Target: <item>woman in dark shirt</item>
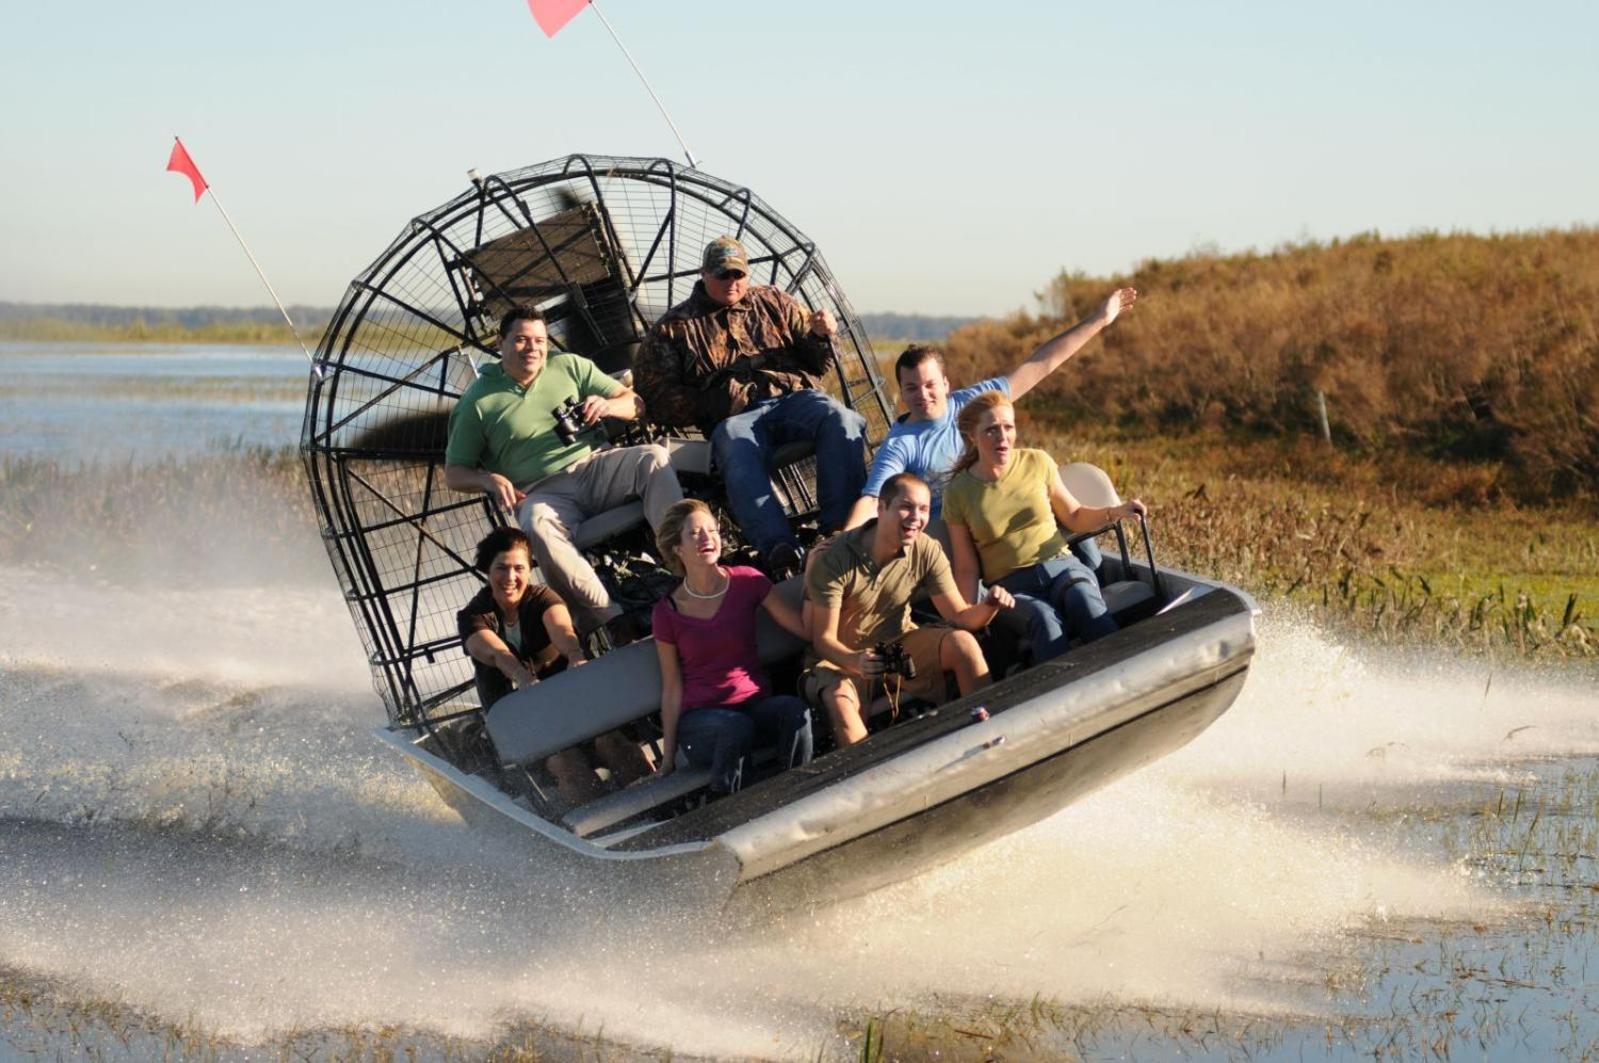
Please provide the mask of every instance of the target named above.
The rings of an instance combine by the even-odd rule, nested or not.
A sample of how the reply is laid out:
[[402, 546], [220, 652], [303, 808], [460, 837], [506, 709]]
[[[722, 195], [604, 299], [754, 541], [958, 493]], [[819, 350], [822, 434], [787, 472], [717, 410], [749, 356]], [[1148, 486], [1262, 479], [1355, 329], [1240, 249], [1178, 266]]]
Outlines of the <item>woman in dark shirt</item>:
[[[486, 710], [509, 693], [562, 670], [588, 663], [565, 603], [549, 587], [531, 581], [532, 565], [528, 538], [518, 529], [504, 526], [490, 533], [477, 547], [475, 566], [486, 574], [488, 583], [456, 617], [466, 653], [473, 659], [480, 704]], [[583, 749], [568, 749], [551, 756], [545, 762], [562, 796], [581, 804], [600, 795], [602, 790]], [[616, 780], [624, 784], [650, 773], [650, 766], [636, 745], [614, 731], [595, 740], [595, 749]]]

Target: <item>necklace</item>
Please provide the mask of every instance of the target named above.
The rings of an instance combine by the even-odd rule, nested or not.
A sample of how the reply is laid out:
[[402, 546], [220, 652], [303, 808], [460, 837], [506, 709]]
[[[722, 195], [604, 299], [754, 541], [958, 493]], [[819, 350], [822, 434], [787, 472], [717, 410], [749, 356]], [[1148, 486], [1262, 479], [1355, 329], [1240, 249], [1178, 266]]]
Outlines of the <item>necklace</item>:
[[[690, 597], [701, 600], [712, 600], [720, 597], [725, 594], [730, 584], [730, 574], [727, 574], [719, 590], [709, 593], [699, 593], [692, 588], [686, 575], [682, 585], [684, 590]], [[716, 571], [721, 574], [722, 570], [718, 567]]]

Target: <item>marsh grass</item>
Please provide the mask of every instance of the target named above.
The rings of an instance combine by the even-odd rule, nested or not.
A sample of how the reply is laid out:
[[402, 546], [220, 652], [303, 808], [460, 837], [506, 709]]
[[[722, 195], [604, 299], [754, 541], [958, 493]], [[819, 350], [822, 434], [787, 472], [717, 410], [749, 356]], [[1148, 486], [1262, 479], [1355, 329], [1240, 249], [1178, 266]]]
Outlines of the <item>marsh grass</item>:
[[1071, 432], [1043, 417], [1022, 418], [1023, 444], [1041, 446], [1062, 461], [1087, 460], [1104, 467], [1125, 497], [1138, 496], [1150, 504], [1157, 561], [1237, 584], [1266, 602], [1285, 602], [1343, 630], [1387, 644], [1438, 645], [1473, 654], [1587, 658], [1599, 655], [1599, 510], [1586, 501], [1544, 505], [1428, 503], [1400, 484], [1381, 461], [1344, 458], [1315, 443], [1259, 441], [1246, 444], [1216, 436], [1148, 439], [1110, 433], [1094, 436]]

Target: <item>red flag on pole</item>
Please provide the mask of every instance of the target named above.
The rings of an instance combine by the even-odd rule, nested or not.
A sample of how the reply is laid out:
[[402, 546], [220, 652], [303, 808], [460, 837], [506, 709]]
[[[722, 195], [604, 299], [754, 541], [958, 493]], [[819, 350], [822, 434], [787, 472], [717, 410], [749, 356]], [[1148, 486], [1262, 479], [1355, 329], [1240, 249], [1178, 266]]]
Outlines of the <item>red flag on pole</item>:
[[196, 204], [209, 186], [179, 139], [175, 137], [175, 144], [170, 156], [166, 170], [180, 173], [188, 177], [193, 186]]
[[528, 7], [536, 21], [547, 37], [553, 37], [591, 1], [589, 0], [527, 0]]

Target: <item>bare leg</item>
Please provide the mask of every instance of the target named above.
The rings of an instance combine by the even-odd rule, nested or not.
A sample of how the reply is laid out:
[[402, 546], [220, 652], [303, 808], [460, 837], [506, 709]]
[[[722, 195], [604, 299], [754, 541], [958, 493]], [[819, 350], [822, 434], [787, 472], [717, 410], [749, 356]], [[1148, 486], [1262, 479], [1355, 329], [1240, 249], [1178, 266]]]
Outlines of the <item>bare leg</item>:
[[652, 771], [650, 763], [637, 745], [618, 732], [612, 731], [595, 738], [595, 749], [601, 762], [611, 771], [613, 779], [621, 785], [626, 785], [650, 775]]
[[981, 648], [972, 633], [962, 630], [955, 630], [940, 643], [939, 654], [940, 664], [943, 670], [954, 673], [960, 694], [965, 695], [991, 685], [992, 679]]
[[586, 755], [581, 749], [574, 748], [561, 751], [546, 759], [545, 768], [555, 777], [557, 789], [562, 797], [576, 804], [583, 804], [602, 796], [604, 791]]
[[842, 747], [855, 744], [867, 737], [861, 704], [855, 684], [846, 680], [831, 687], [821, 697], [837, 746]]

